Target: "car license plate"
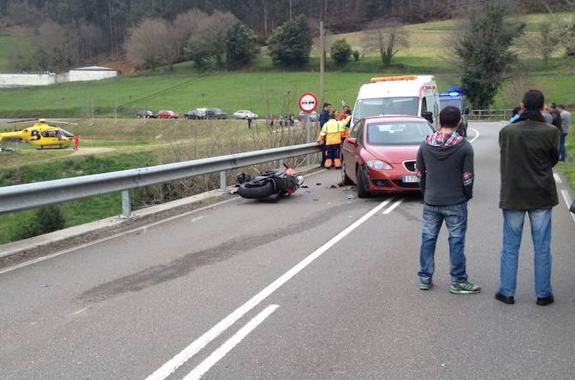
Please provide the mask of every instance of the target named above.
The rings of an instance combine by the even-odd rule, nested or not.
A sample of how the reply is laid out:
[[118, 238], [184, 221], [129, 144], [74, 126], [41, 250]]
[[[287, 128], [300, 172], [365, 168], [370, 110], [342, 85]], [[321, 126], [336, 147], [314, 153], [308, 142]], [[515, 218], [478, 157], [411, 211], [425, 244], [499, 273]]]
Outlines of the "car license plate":
[[402, 181], [404, 183], [416, 183], [420, 182], [420, 178], [416, 176], [403, 176]]

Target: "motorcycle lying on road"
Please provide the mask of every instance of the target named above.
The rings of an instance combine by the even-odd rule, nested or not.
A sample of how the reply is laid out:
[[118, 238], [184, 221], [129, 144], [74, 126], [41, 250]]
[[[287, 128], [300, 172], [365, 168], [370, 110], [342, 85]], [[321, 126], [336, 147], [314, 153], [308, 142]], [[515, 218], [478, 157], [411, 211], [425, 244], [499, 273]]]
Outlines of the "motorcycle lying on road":
[[297, 190], [303, 183], [303, 176], [300, 175], [293, 169], [284, 164], [284, 167], [273, 171], [265, 172], [254, 178], [247, 174], [243, 173], [238, 176], [238, 180], [239, 186], [237, 194], [246, 199], [269, 200], [276, 201], [283, 197], [289, 196]]

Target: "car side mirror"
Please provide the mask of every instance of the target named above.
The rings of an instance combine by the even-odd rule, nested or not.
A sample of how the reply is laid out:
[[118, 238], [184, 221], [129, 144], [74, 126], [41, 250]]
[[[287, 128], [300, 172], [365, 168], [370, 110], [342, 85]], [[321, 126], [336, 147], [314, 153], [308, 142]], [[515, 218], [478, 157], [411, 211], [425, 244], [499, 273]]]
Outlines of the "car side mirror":
[[357, 138], [355, 137], [347, 137], [346, 141], [353, 145], [357, 145]]
[[470, 110], [467, 106], [464, 111], [465, 116], [466, 115], [469, 115], [470, 114]]
[[422, 117], [429, 121], [429, 122], [433, 124], [433, 113], [428, 111], [424, 112], [422, 112]]

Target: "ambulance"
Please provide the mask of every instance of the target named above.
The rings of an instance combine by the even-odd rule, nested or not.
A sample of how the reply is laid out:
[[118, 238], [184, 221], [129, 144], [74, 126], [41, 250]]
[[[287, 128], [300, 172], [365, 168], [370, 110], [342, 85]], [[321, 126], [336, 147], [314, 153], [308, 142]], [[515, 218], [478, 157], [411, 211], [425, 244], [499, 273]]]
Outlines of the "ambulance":
[[352, 115], [352, 123], [355, 124], [358, 120], [368, 117], [377, 117], [391, 115], [408, 115], [424, 117], [437, 129], [439, 129], [439, 122], [440, 102], [438, 89], [433, 75], [406, 75], [401, 76], [375, 77], [368, 83], [361, 86], [355, 104]]

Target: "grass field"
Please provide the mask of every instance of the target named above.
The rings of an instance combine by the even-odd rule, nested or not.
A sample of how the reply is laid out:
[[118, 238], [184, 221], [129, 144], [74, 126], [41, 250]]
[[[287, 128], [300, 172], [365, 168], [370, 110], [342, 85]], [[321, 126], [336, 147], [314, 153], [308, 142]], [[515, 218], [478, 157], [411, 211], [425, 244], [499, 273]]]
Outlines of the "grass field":
[[0, 73], [2, 72], [6, 72], [10, 71], [9, 59], [10, 47], [10, 41], [11, 41], [9, 36], [4, 36], [0, 35]]

